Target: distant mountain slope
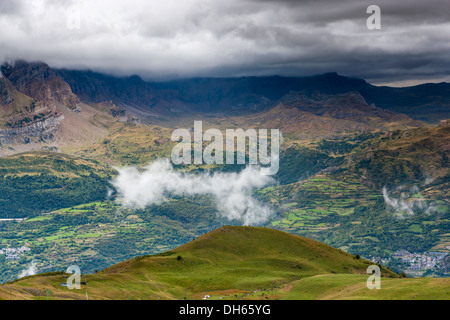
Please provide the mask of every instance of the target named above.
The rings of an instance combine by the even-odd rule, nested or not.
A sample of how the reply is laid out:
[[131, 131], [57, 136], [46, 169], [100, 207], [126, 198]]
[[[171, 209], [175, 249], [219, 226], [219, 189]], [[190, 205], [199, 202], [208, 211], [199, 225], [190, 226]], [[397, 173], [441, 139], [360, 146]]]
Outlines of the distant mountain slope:
[[276, 76], [229, 78], [198, 78], [178, 80], [163, 82], [146, 82], [137, 76], [119, 78], [89, 71], [55, 70], [59, 75], [71, 85], [73, 91], [85, 102], [99, 102], [106, 99], [111, 99], [117, 104], [126, 104], [156, 108], [161, 105], [168, 106], [200, 112], [219, 112], [256, 111], [271, 107], [277, 104], [282, 97], [292, 91], [308, 96], [315, 94], [324, 94], [333, 95], [351, 92], [359, 92], [369, 105], [373, 104], [380, 108], [406, 114], [416, 119], [435, 122], [443, 119], [450, 118], [450, 83], [428, 84], [402, 88], [380, 87], [372, 85], [361, 79], [351, 78], [333, 73], [307, 77], [284, 77]]
[[[406, 115], [379, 108], [374, 105], [369, 105], [361, 94], [356, 91], [332, 95], [322, 94], [316, 94], [309, 96], [303, 95], [299, 93], [292, 92], [282, 97], [282, 101], [285, 105], [295, 107], [301, 110], [320, 116], [326, 116], [338, 119], [342, 119], [356, 121], [368, 124], [374, 123], [391, 122], [404, 122], [410, 120]], [[421, 124], [416, 122], [416, 126]]]
[[156, 91], [150, 84], [144, 81], [139, 76], [134, 76], [119, 78], [103, 74], [90, 71], [81, 71], [60, 69], [56, 71], [70, 86], [75, 93], [79, 96], [81, 100], [87, 103], [98, 103], [111, 100], [115, 103], [120, 104], [120, 103], [127, 104], [152, 107], [155, 103], [157, 98]]
[[393, 187], [403, 184], [412, 185], [416, 184], [430, 187], [438, 182], [443, 183], [442, 189], [448, 197], [448, 191], [444, 186], [449, 179], [450, 173], [450, 121], [442, 121], [439, 126], [432, 128], [417, 128], [403, 131], [397, 130], [373, 140], [364, 148], [352, 154], [351, 159], [339, 174], [348, 174], [352, 173], [360, 178], [362, 183], [374, 188], [380, 189], [384, 186]]
[[105, 103], [101, 105], [88, 105], [81, 102], [77, 95], [73, 93], [70, 86], [52, 69], [44, 63], [30, 63], [23, 61], [17, 61], [13, 64], [5, 64], [1, 66], [0, 91], [0, 154], [12, 154], [45, 148], [58, 149], [75, 147], [94, 142], [107, 134], [110, 126], [116, 122], [128, 120], [119, 118], [124, 115], [116, 106]]
[[105, 199], [108, 185], [108, 178], [115, 172], [94, 160], [72, 157], [51, 152], [34, 152], [0, 158], [0, 218], [19, 218], [30, 217], [67, 206], [80, 204], [92, 201]]
[[117, 105], [129, 108], [142, 116], [179, 110], [187, 110], [199, 112], [215, 112], [258, 111], [275, 106], [281, 98], [292, 91], [307, 96], [318, 94], [336, 95], [351, 92], [359, 92], [369, 105], [373, 104], [380, 108], [406, 114], [416, 119], [435, 122], [442, 119], [450, 118], [450, 83], [428, 84], [402, 88], [380, 87], [374, 86], [361, 79], [351, 78], [332, 73], [306, 77], [284, 77], [276, 76], [229, 78], [197, 78], [160, 82], [147, 82], [138, 76], [117, 77], [90, 71], [58, 69], [53, 69], [44, 63], [30, 63], [23, 61], [17, 61], [12, 65], [6, 64], [1, 67], [2, 72], [20, 92], [34, 98], [59, 101], [71, 109], [77, 109], [80, 101], [87, 104], [111, 101]]
[[420, 85], [402, 88], [380, 87], [369, 85], [362, 87], [359, 91], [369, 104], [373, 103], [380, 108], [387, 109], [400, 113], [404, 113], [418, 120], [423, 120], [436, 123], [440, 120], [450, 118], [450, 83], [430, 83]]
[[[165, 127], [192, 126], [194, 120], [204, 120], [206, 125], [223, 128], [278, 128], [293, 139], [306, 139], [325, 138], [364, 131], [394, 130], [422, 126], [423, 122], [413, 120], [406, 115], [369, 105], [357, 90], [368, 84], [363, 80], [343, 77], [334, 73], [301, 78], [265, 77], [191, 79], [161, 83], [146, 82], [137, 76], [119, 78], [89, 71], [55, 70], [41, 62], [31, 63], [17, 60], [14, 64], [5, 64], [1, 66], [3, 76], [0, 80], [0, 96], [2, 104], [0, 108], [0, 154], [11, 154], [47, 148], [69, 152], [92, 147], [121, 127], [120, 122], [156, 124]], [[170, 136], [160, 136], [161, 141]], [[143, 131], [151, 130], [143, 125]]]
[[[304, 278], [322, 274], [326, 275], [339, 274], [345, 275], [366, 274], [366, 269], [371, 263], [311, 239], [292, 235], [276, 230], [264, 228], [226, 226], [208, 233], [191, 242], [166, 253], [154, 256], [141, 257], [120, 263], [87, 278], [88, 286], [84, 285], [82, 290], [70, 291], [60, 285], [64, 278], [60, 275], [30, 277], [0, 288], [0, 292], [11, 287], [14, 293], [23, 298], [45, 295], [41, 288], [49, 288], [53, 293], [53, 298], [64, 298], [83, 299], [87, 288], [90, 299], [155, 299], [159, 297], [163, 299], [198, 299], [207, 294], [223, 295], [241, 295], [246, 292], [250, 293], [261, 290], [275, 289]], [[383, 268], [382, 275], [395, 278], [399, 276]], [[362, 280], [365, 285], [365, 279], [357, 278]]]
[[[309, 133], [314, 134], [319, 130], [326, 134], [321, 136], [332, 136], [341, 133], [346, 133], [364, 131], [402, 129], [421, 126], [424, 124], [419, 121], [413, 120], [406, 115], [379, 108], [373, 105], [368, 105], [363, 97], [357, 92], [351, 92], [340, 94], [331, 95], [325, 94], [315, 94], [311, 96], [307, 96], [295, 92], [291, 92], [281, 98], [281, 105], [285, 108], [276, 107], [267, 112], [267, 118], [275, 122], [278, 117], [279, 121], [278, 126], [269, 126], [280, 128], [284, 132], [296, 132], [301, 131], [304, 135]], [[289, 115], [281, 118], [281, 115], [288, 110]], [[306, 119], [304, 115], [309, 115]]]
[[446, 84], [420, 86], [408, 88], [375, 87], [360, 79], [350, 78], [331, 73], [309, 77], [282, 77], [198, 78], [156, 83], [143, 81], [139, 76], [116, 77], [90, 71], [56, 70], [41, 62], [32, 63], [17, 60], [14, 64], [1, 65], [2, 77], [0, 84], [1, 104], [0, 113], [3, 126], [0, 136], [4, 144], [15, 144], [9, 152], [7, 148], [2, 151], [7, 154], [40, 149], [40, 144], [49, 145], [56, 148], [77, 146], [94, 143], [109, 133], [114, 122], [125, 121], [144, 122], [169, 127], [179, 124], [180, 119], [203, 119], [217, 117], [216, 122], [231, 124], [229, 119], [243, 127], [276, 126], [286, 133], [292, 133], [294, 138], [306, 138], [327, 137], [363, 131], [384, 130], [422, 126], [422, 122], [412, 120], [409, 116], [426, 120], [435, 120], [450, 116], [447, 104], [450, 100], [449, 91]]
[[[413, 252], [436, 251], [447, 251], [449, 246], [450, 214], [450, 128], [448, 121], [442, 121], [439, 126], [365, 134], [358, 136], [318, 141], [316, 148], [307, 152], [304, 147], [293, 145], [283, 153], [279, 172], [281, 185], [260, 191], [267, 200], [277, 204], [279, 215], [270, 224], [275, 227], [285, 231], [314, 238], [355, 254], [358, 253], [364, 256], [389, 257], [397, 250], [404, 249]], [[311, 176], [299, 175], [305, 167], [311, 171]], [[316, 166], [311, 166], [311, 162], [317, 162]]]

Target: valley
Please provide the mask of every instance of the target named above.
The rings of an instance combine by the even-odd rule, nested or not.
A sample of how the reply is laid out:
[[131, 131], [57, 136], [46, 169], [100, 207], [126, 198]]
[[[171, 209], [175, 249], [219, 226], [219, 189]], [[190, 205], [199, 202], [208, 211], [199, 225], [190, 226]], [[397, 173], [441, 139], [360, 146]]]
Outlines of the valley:
[[[448, 83], [410, 88], [375, 87], [362, 80], [330, 74], [301, 78], [267, 77], [249, 77], [226, 79], [195, 79], [156, 83], [147, 82], [136, 76], [121, 78], [91, 72], [53, 69], [43, 63], [22, 62], [2, 66], [0, 110], [0, 248], [30, 247], [30, 251], [13, 260], [0, 256], [0, 292], [0, 298], [8, 298], [7, 288], [14, 288], [14, 298], [41, 299], [45, 294], [28, 288], [48, 286], [57, 298], [81, 298], [83, 293], [63, 291], [59, 284], [66, 275], [59, 274], [72, 264], [78, 264], [88, 279], [90, 295], [97, 299], [158, 299], [200, 299], [207, 294], [215, 298], [367, 299], [448, 297], [448, 268], [441, 264], [431, 271], [421, 270], [409, 275], [420, 276], [426, 273], [427, 278], [400, 279], [398, 275], [409, 270], [399, 261], [386, 262], [385, 277], [389, 292], [364, 292], [366, 260], [355, 261], [352, 255], [376, 261], [385, 261], [400, 249], [416, 253], [450, 252], [450, 136]], [[203, 129], [252, 128], [278, 128], [284, 135], [278, 170], [272, 185], [254, 190], [253, 197], [268, 207], [273, 214], [262, 224], [268, 237], [288, 233], [316, 244], [316, 240], [346, 257], [345, 263], [328, 268], [309, 263], [294, 272], [283, 263], [301, 259], [305, 252], [293, 253], [280, 261], [274, 256], [266, 262], [264, 253], [247, 261], [243, 258], [247, 252], [234, 256], [221, 244], [211, 244], [216, 255], [207, 259], [209, 253], [195, 254], [185, 248], [193, 246], [191, 241], [214, 230], [236, 231], [239, 243], [246, 237], [227, 225], [242, 225], [242, 220], [223, 217], [213, 197], [206, 194], [168, 196], [166, 201], [138, 209], [122, 206], [111, 182], [118, 175], [118, 168], [137, 166], [141, 171], [153, 160], [169, 158], [174, 144], [169, 137], [175, 128], [192, 129], [195, 120], [203, 120]], [[176, 165], [174, 170], [188, 175], [241, 172], [246, 165], [214, 165]], [[240, 280], [222, 255], [227, 256], [250, 274], [248, 278]], [[49, 273], [10, 283], [32, 266], [30, 273]], [[187, 270], [182, 278], [164, 275], [161, 264], [175, 272]], [[203, 274], [209, 260], [225, 268]], [[424, 292], [422, 296], [414, 295], [409, 287], [440, 288]], [[141, 279], [133, 268], [149, 268], [148, 275]], [[142, 266], [135, 267], [136, 257], [163, 254], [143, 259]], [[131, 264], [131, 275], [116, 271]], [[262, 259], [265, 270], [252, 270]], [[128, 280], [130, 288], [113, 290], [110, 287], [123, 288]], [[105, 287], [112, 291], [103, 296]], [[394, 94], [394, 104], [387, 103]], [[182, 262], [175, 259], [180, 253]]]

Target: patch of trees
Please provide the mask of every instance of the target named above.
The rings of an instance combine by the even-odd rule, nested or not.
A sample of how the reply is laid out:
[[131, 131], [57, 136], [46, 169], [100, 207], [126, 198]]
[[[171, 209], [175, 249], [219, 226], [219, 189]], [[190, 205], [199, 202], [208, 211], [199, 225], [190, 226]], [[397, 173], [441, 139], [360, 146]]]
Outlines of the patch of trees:
[[108, 182], [107, 178], [101, 177], [94, 173], [73, 178], [61, 177], [47, 174], [0, 177], [0, 217], [5, 218], [13, 218], [30, 217], [40, 213], [105, 199], [107, 194]]

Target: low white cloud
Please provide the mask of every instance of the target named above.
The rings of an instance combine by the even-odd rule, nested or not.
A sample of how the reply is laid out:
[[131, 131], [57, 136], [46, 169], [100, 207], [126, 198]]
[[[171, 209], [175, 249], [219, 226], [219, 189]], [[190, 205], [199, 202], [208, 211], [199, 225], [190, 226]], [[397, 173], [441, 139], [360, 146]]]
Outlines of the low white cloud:
[[116, 168], [119, 173], [111, 183], [116, 188], [118, 195], [117, 199], [123, 206], [135, 209], [161, 203], [173, 195], [189, 196], [194, 195], [210, 195], [215, 198], [219, 215], [228, 219], [240, 221], [245, 225], [256, 225], [266, 222], [273, 213], [271, 208], [253, 197], [253, 192], [257, 189], [262, 188], [273, 182], [273, 178], [261, 174], [260, 168], [251, 166], [247, 167], [239, 173], [204, 173], [196, 174], [176, 171], [167, 159], [160, 159], [150, 163], [142, 172], [135, 167]]
[[36, 266], [37, 265], [35, 261], [32, 261], [26, 268], [21, 271], [18, 277], [18, 278], [22, 278], [26, 276], [36, 275], [37, 271]]
[[[383, 187], [382, 191], [385, 203], [389, 208], [398, 213], [400, 213], [402, 218], [404, 214], [411, 216], [420, 210], [421, 211], [430, 214], [436, 212], [436, 207], [432, 202], [428, 202], [420, 198], [416, 198], [412, 197], [413, 194], [417, 194], [421, 191], [417, 186], [413, 186], [409, 191], [405, 190], [402, 193], [400, 197], [396, 198], [392, 196], [386, 187]], [[399, 190], [403, 190], [405, 187], [401, 186], [396, 189]]]
[[382, 190], [385, 203], [395, 211], [399, 210], [410, 215], [413, 215], [414, 213], [412, 209], [414, 204], [414, 202], [408, 202], [404, 200], [403, 199], [390, 197], [390, 196], [386, 187], [383, 187], [383, 190]]

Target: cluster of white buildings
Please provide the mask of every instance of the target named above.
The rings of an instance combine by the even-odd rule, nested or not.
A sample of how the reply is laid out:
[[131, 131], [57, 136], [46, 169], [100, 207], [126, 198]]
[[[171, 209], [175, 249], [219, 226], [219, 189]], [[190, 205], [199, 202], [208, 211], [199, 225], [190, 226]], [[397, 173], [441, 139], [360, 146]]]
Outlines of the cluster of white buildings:
[[390, 260], [390, 258], [371, 257], [370, 257], [366, 259], [370, 261], [378, 264], [379, 263], [383, 265], [387, 264]]
[[[383, 265], [387, 265], [391, 266], [392, 264], [397, 265], [400, 261], [402, 264], [402, 269], [406, 272], [410, 271], [412, 272], [417, 271], [424, 272], [428, 270], [435, 271], [441, 268], [440, 262], [449, 254], [446, 252], [434, 252], [412, 253], [408, 251], [404, 250], [398, 250], [390, 257], [385, 258], [371, 256], [367, 259], [375, 263], [379, 263]], [[405, 266], [406, 263], [406, 269], [403, 269]]]
[[409, 264], [408, 270], [423, 270], [434, 269], [438, 264], [440, 262], [444, 259], [447, 254], [446, 252], [433, 252], [415, 253], [411, 253], [405, 250], [400, 250], [393, 254], [393, 258], [399, 259], [403, 262]]
[[0, 249], [0, 255], [6, 255], [6, 259], [13, 260], [17, 260], [26, 252], [30, 251], [31, 250], [27, 245], [26, 247], [25, 245], [18, 248], [4, 248]]

